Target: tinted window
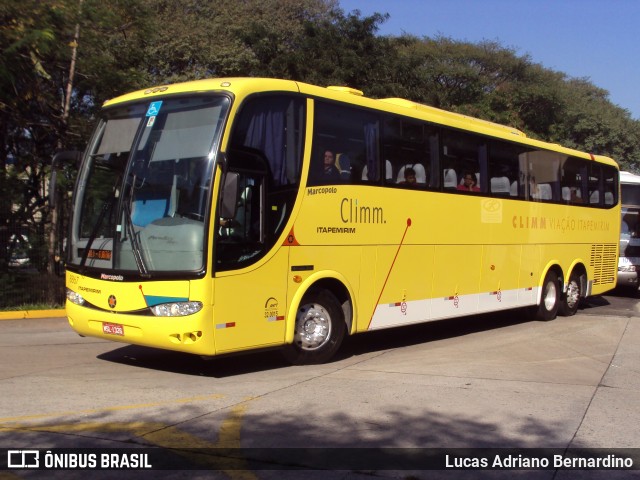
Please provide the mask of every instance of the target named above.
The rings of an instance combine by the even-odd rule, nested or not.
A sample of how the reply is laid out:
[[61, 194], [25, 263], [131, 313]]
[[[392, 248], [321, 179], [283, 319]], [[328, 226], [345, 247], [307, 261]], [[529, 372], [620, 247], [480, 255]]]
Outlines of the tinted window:
[[486, 140], [482, 137], [455, 131], [444, 131], [442, 135], [442, 161], [441, 170], [443, 187], [448, 190], [475, 192], [487, 191], [486, 184], [486, 175], [485, 171], [487, 151]]
[[314, 138], [312, 149], [311, 166], [308, 183], [314, 185], [345, 183], [376, 182], [382, 177], [379, 158], [379, 152], [380, 130], [378, 116], [367, 111], [356, 108], [322, 102], [317, 102], [315, 107]]
[[242, 108], [232, 136], [231, 148], [238, 150], [251, 150], [260, 154], [267, 160], [273, 185], [278, 186], [298, 184], [302, 157], [304, 134], [304, 104], [302, 99], [280, 95], [252, 98]]
[[[437, 185], [433, 180], [432, 172], [436, 164], [438, 145], [437, 129], [417, 120], [389, 116], [385, 118], [384, 123], [382, 145], [382, 156], [384, 160], [384, 179], [386, 184], [410, 188], [423, 188]], [[437, 173], [434, 178], [437, 180]]]
[[586, 163], [584, 160], [575, 158], [567, 158], [561, 166], [561, 195], [563, 201], [572, 204], [583, 204], [586, 197], [585, 191], [586, 181]]
[[494, 196], [507, 196], [524, 198], [525, 192], [525, 181], [526, 175], [524, 171], [524, 165], [521, 165], [521, 156], [525, 151], [524, 147], [513, 144], [493, 141], [490, 145], [488, 162], [489, 190]]

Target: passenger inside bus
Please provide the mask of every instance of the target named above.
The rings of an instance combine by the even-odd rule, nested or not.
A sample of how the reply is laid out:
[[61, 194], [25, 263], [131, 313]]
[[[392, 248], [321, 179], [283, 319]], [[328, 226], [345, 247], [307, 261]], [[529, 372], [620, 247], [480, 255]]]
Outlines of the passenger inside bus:
[[425, 168], [422, 164], [418, 163], [414, 164], [408, 164], [404, 165], [399, 169], [396, 184], [413, 186], [424, 185], [427, 183], [427, 178]]
[[403, 185], [409, 187], [414, 187], [417, 185], [416, 174], [415, 170], [410, 167], [408, 167], [404, 169], [403, 175], [404, 179], [402, 181], [398, 182], [399, 185]]
[[465, 172], [463, 176], [463, 184], [458, 185], [457, 189], [463, 191], [479, 192], [480, 188], [477, 185], [477, 178], [475, 173], [469, 172]]
[[352, 167], [350, 157], [345, 153], [339, 153], [334, 157], [336, 157], [335, 166], [339, 173], [341, 181], [346, 182], [350, 182], [351, 180]]
[[322, 163], [319, 162], [313, 166], [312, 175], [312, 184], [317, 185], [324, 185], [328, 184], [341, 183], [341, 178], [340, 173], [336, 165], [336, 158], [333, 150], [325, 149], [323, 152]]

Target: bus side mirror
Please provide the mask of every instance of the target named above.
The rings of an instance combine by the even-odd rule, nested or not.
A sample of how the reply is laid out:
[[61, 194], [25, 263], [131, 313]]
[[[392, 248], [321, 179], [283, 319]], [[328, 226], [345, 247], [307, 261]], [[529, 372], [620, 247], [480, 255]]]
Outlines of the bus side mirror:
[[57, 174], [58, 167], [61, 162], [66, 162], [73, 161], [79, 165], [82, 157], [82, 152], [78, 151], [62, 151], [55, 154], [52, 160], [52, 170], [49, 185], [49, 203], [51, 208], [55, 208], [56, 198]]
[[222, 191], [220, 208], [219, 213], [220, 217], [225, 219], [234, 218], [237, 212], [238, 189], [239, 177], [239, 173], [229, 172], [224, 176], [224, 183]]

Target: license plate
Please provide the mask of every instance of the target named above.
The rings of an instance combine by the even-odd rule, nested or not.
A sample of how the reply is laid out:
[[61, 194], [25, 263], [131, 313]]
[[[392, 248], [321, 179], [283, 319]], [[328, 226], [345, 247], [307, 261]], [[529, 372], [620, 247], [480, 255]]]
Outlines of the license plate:
[[105, 323], [107, 322], [103, 323], [103, 333], [107, 334], [112, 335], [124, 336], [124, 329], [123, 325], [119, 324], [111, 323]]

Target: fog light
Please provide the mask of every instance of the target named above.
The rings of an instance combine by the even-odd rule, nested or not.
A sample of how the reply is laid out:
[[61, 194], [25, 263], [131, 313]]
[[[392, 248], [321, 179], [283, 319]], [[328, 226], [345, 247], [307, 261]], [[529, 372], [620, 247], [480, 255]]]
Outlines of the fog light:
[[77, 305], [82, 305], [86, 302], [82, 296], [82, 295], [67, 288], [66, 291], [66, 296], [69, 301]]
[[197, 313], [201, 310], [203, 306], [201, 302], [194, 301], [190, 302], [177, 302], [157, 305], [152, 307], [151, 308], [152, 313], [157, 316], [170, 317], [181, 316], [185, 316]]

